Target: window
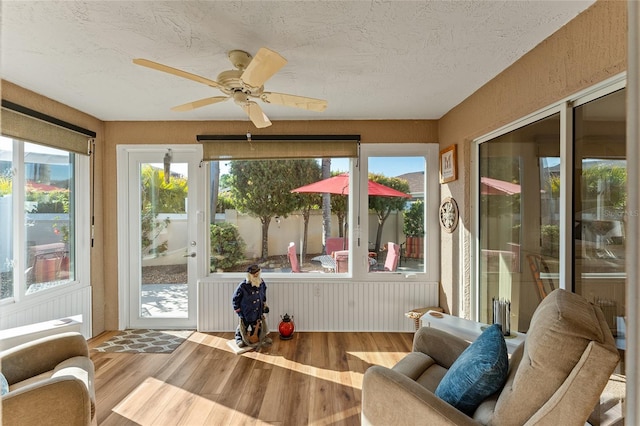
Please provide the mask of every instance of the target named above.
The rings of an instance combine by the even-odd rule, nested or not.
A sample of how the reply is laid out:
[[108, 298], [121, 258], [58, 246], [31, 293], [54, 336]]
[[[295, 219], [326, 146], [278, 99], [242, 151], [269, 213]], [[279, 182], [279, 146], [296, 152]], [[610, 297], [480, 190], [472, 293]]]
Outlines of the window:
[[511, 303], [511, 330], [526, 331], [532, 314], [542, 297], [540, 291], [541, 279], [548, 285], [557, 285], [557, 278], [559, 258], [559, 240], [560, 142], [559, 114], [558, 113], [483, 143], [479, 147], [479, 306], [480, 321], [491, 323], [493, 300], [505, 299]]
[[[562, 288], [574, 291], [600, 306], [618, 344], [624, 346], [626, 218], [638, 212], [627, 211], [626, 127], [625, 92], [620, 81], [612, 86], [593, 91], [573, 100], [570, 114], [555, 113], [528, 124], [480, 143], [478, 147], [478, 216], [477, 273], [478, 319], [491, 324], [493, 299], [505, 299], [511, 302], [511, 329], [526, 332], [533, 312], [542, 299], [553, 289]], [[561, 138], [561, 127], [571, 129], [572, 138]], [[560, 158], [561, 143], [570, 157]], [[561, 198], [561, 189], [569, 192], [569, 197]], [[570, 171], [569, 180], [563, 173], [565, 166]], [[563, 200], [568, 207], [563, 215], [561, 207]]]
[[[211, 272], [245, 272], [249, 264], [261, 263], [263, 273], [280, 272], [336, 272], [335, 263], [331, 257], [335, 249], [334, 242], [339, 239], [345, 243], [340, 245], [340, 250], [347, 248], [347, 207], [349, 203], [349, 190], [348, 186], [350, 161], [345, 158], [323, 159], [241, 160], [211, 162], [211, 176], [213, 192], [212, 202], [215, 206], [215, 215], [211, 221]], [[348, 184], [342, 186], [334, 180], [340, 180]], [[317, 186], [307, 188], [311, 183]]]
[[[439, 181], [439, 146], [435, 144], [372, 144], [363, 146], [360, 175], [360, 193], [369, 195], [358, 200], [359, 212], [368, 212], [359, 216], [360, 226], [354, 230], [361, 240], [360, 248], [356, 250], [354, 266], [368, 272], [366, 279], [386, 280], [391, 279], [406, 279], [412, 277], [435, 281], [439, 280], [440, 227], [437, 215], [426, 213], [437, 211], [440, 202]], [[381, 188], [373, 188], [369, 182], [385, 185]]]
[[626, 269], [625, 265], [626, 221], [629, 215], [639, 213], [627, 211], [626, 124], [625, 91], [624, 89], [584, 103], [574, 108], [574, 206], [573, 217], [575, 226], [573, 230], [574, 254], [574, 290], [593, 302], [599, 304], [614, 336], [624, 337], [625, 292]]
[[87, 218], [82, 221], [78, 221], [78, 193], [77, 176], [88, 177], [88, 162], [75, 153], [0, 136], [0, 215], [3, 219], [0, 241], [0, 270], [2, 287], [1, 300], [17, 299], [77, 281], [77, 247], [79, 224], [88, 222], [88, 209], [83, 213]]
[[[363, 147], [361, 158], [332, 158], [256, 159], [221, 161], [211, 161], [211, 210], [216, 212], [211, 218], [211, 273], [233, 272], [244, 273], [250, 263], [259, 263], [264, 273], [286, 273], [297, 272], [312, 273], [306, 277], [328, 278], [349, 276], [356, 277], [384, 272], [423, 273], [428, 270], [437, 279], [439, 259], [435, 252], [429, 257], [430, 268], [424, 266], [428, 247], [437, 247], [438, 222], [429, 223], [424, 212], [429, 207], [437, 210], [437, 145], [417, 144], [380, 145]], [[386, 269], [389, 247], [397, 246], [395, 266]], [[390, 193], [368, 194], [368, 179]], [[425, 201], [425, 194], [432, 194], [430, 204]], [[428, 238], [436, 238], [430, 246], [427, 242]], [[434, 164], [427, 168], [429, 158]], [[428, 172], [433, 174], [429, 181]]]
[[425, 217], [426, 156], [368, 156], [368, 180], [376, 186], [369, 186], [368, 210], [369, 236], [368, 245], [370, 266], [369, 272], [424, 272]]

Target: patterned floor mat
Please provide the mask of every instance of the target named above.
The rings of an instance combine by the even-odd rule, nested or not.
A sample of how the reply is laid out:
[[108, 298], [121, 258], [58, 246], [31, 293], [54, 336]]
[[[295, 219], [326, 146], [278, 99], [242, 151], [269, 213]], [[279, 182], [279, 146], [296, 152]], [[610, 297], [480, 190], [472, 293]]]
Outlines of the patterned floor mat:
[[123, 331], [98, 346], [93, 350], [101, 352], [117, 352], [140, 353], [171, 353], [194, 332], [191, 330], [161, 330], [139, 329], [132, 329]]

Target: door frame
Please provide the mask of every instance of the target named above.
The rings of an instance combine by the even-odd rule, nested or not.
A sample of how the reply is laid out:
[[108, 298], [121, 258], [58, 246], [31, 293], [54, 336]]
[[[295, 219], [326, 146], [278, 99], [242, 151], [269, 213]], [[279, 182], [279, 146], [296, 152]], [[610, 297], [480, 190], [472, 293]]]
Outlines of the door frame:
[[[136, 327], [145, 322], [131, 316], [132, 305], [137, 302], [131, 299], [131, 277], [133, 273], [130, 260], [137, 255], [131, 245], [132, 225], [135, 221], [130, 220], [132, 189], [138, 190], [138, 186], [133, 184], [140, 176], [130, 176], [130, 161], [139, 161], [141, 155], [147, 154], [152, 155], [165, 154], [169, 148], [174, 155], [189, 155], [189, 193], [188, 197], [189, 231], [192, 235], [191, 240], [196, 241], [195, 258], [189, 258], [189, 281], [188, 285], [189, 303], [189, 313], [187, 318], [163, 318], [153, 319], [151, 328], [160, 327], [166, 329], [195, 329], [197, 322], [197, 281], [207, 274], [206, 249], [209, 232], [205, 229], [206, 207], [203, 201], [206, 174], [201, 162], [202, 156], [202, 148], [201, 144], [187, 145], [148, 145], [116, 145], [117, 163], [117, 205], [118, 267], [118, 329], [122, 330], [131, 327], [134, 322]], [[156, 162], [154, 157], [149, 162]]]

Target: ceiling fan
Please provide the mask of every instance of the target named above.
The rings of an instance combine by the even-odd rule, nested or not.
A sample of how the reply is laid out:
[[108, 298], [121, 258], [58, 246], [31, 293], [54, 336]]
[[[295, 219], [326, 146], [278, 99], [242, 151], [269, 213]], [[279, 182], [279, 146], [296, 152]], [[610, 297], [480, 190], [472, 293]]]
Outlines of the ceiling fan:
[[236, 69], [223, 71], [218, 75], [216, 81], [158, 63], [146, 59], [136, 58], [132, 63], [195, 81], [219, 89], [227, 96], [219, 96], [209, 97], [173, 107], [173, 111], [187, 111], [231, 99], [242, 108], [256, 127], [261, 128], [267, 127], [272, 124], [259, 105], [251, 99], [259, 99], [266, 103], [280, 105], [321, 112], [327, 108], [327, 100], [316, 99], [288, 94], [264, 91], [264, 83], [269, 79], [286, 64], [287, 60], [273, 50], [262, 47], [254, 57], [242, 50], [232, 50], [227, 53], [231, 62]]

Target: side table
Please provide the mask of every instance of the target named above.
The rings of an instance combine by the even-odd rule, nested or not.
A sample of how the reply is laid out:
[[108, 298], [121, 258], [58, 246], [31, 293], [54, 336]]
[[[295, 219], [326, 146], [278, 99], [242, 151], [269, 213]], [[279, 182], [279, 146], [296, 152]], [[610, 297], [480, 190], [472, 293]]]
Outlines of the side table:
[[[432, 310], [421, 317], [422, 326], [433, 327], [450, 333], [470, 342], [472, 342], [490, 325], [469, 320]], [[512, 331], [510, 335], [505, 337], [508, 354], [512, 354], [515, 349], [525, 340], [526, 334]]]
[[443, 312], [443, 309], [439, 307], [427, 307], [423, 308], [419, 308], [413, 309], [404, 315], [409, 318], [414, 320], [416, 332], [420, 327], [420, 320], [423, 315], [429, 311]]

